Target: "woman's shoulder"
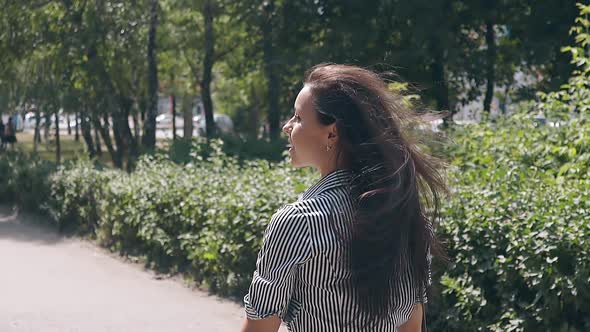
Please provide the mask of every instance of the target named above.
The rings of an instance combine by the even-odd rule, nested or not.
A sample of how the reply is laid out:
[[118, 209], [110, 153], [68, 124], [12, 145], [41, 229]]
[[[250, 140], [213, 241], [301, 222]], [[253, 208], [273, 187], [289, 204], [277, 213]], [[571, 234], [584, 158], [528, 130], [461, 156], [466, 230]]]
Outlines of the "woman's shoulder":
[[312, 216], [317, 218], [319, 216], [328, 216], [333, 210], [341, 210], [345, 206], [349, 206], [351, 202], [349, 198], [345, 192], [332, 191], [329, 193], [325, 193], [309, 198], [300, 200], [286, 205], [291, 209], [290, 213], [298, 213], [307, 216]]
[[274, 213], [271, 219], [271, 225], [278, 225], [282, 224], [286, 225], [295, 223], [299, 224], [303, 224], [307, 227], [314, 223], [318, 221], [328, 220], [331, 213], [331, 209], [328, 198], [323, 197], [316, 197], [312, 198], [306, 199], [283, 205]]
[[308, 198], [300, 198], [296, 201], [291, 203], [282, 205], [275, 213], [273, 216], [274, 220], [294, 219], [312, 221], [321, 221], [330, 219], [330, 216], [336, 211], [348, 211], [353, 207], [349, 191], [343, 189], [339, 190], [332, 190], [321, 193]]
[[295, 202], [286, 205], [299, 213], [305, 214], [310, 213], [316, 213], [325, 211], [328, 204], [328, 199], [325, 197], [315, 196], [315, 197], [304, 199], [299, 200]]

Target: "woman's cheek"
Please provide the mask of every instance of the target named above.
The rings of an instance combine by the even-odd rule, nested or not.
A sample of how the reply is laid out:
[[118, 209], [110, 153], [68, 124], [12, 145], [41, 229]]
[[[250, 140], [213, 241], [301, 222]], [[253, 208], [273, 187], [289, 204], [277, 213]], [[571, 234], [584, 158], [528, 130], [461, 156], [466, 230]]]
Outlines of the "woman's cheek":
[[293, 144], [296, 146], [301, 139], [300, 138], [301, 135], [300, 128], [296, 125], [293, 129], [291, 137]]

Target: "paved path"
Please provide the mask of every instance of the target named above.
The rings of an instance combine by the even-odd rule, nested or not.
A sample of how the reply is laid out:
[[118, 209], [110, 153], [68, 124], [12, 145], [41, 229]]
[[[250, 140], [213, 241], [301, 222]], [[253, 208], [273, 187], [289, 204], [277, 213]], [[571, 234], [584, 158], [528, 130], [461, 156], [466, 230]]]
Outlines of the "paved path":
[[61, 237], [49, 228], [40, 226], [32, 220], [39, 217], [24, 214], [18, 215], [5, 206], [0, 206], [0, 332], [33, 331], [63, 332], [134, 331], [140, 332], [159, 331], [167, 332], [198, 331], [239, 331], [243, 317], [241, 304], [211, 296], [204, 292], [190, 289], [176, 279], [157, 279], [153, 272], [144, 270], [141, 266], [126, 262], [87, 241]]

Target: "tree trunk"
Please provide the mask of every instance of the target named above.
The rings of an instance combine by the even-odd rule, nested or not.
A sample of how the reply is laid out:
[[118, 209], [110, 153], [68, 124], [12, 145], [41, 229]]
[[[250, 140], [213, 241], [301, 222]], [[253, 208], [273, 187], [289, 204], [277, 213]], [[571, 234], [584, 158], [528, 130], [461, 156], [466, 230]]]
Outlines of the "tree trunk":
[[40, 112], [39, 107], [40, 109], [40, 105], [38, 105], [35, 111], [35, 122], [34, 137], [33, 141], [34, 141], [33, 149], [36, 154], [38, 147], [38, 142], [39, 144], [41, 140], [40, 129], [40, 120], [41, 122]]
[[170, 82], [171, 90], [170, 88], [171, 93], [170, 100], [171, 105], [172, 123], [172, 140], [175, 141], [176, 139], [176, 127], [177, 129], [176, 122], [176, 98], [174, 90], [174, 86], [175, 76], [173, 71], [171, 71], [170, 74]]
[[66, 114], [67, 130], [69, 136], [73, 135], [72, 134], [72, 132], [69, 118], [69, 114]]
[[254, 106], [250, 109], [248, 117], [248, 131], [249, 135], [256, 139], [259, 139], [259, 112], [259, 107], [256, 105], [260, 105], [260, 103], [254, 90], [256, 90], [252, 84], [250, 87], [252, 97], [254, 96], [253, 104]]
[[49, 135], [51, 119], [51, 115], [50, 112], [46, 112], [45, 116], [44, 133], [44, 137], [46, 144], [48, 143], [49, 139]]
[[193, 129], [193, 125], [192, 116], [193, 118], [192, 109], [193, 107], [192, 102], [188, 96], [185, 96], [182, 103], [184, 123], [184, 133], [183, 137], [188, 140], [192, 139]]
[[512, 81], [508, 81], [510, 82], [505, 86], [503, 97], [502, 105], [500, 106], [500, 110], [503, 116], [507, 114], [507, 108], [509, 103], [510, 97], [510, 91], [512, 83]]
[[150, 19], [150, 23], [148, 35], [147, 57], [148, 67], [148, 107], [144, 126], [143, 145], [149, 150], [155, 149], [156, 135], [156, 118], [158, 111], [158, 83], [157, 66], [156, 43], [156, 37], [158, 21], [158, 0], [151, 0]]
[[172, 137], [173, 141], [177, 140], [176, 139], [176, 128], [177, 130], [176, 121], [176, 99], [175, 95], [172, 95], [171, 98], [172, 116], [172, 132], [173, 130]]
[[213, 112], [213, 107], [210, 86], [212, 79], [212, 69], [214, 62], [214, 47], [215, 39], [213, 27], [213, 7], [212, 0], [205, 0], [202, 10], [205, 24], [205, 52], [203, 64], [203, 77], [201, 81], [201, 96], [204, 108], [206, 129], [206, 135], [208, 139], [214, 137], [216, 133]]
[[114, 166], [118, 168], [122, 168], [122, 162], [117, 152], [114, 148], [111, 140], [110, 133], [109, 123], [108, 119], [108, 115], [105, 114], [103, 117], [104, 125], [101, 122], [99, 118], [95, 118], [93, 122], [95, 126], [98, 130], [107, 149], [111, 157]]
[[54, 114], [55, 124], [55, 128], [56, 156], [56, 163], [59, 164], [61, 160], [61, 148], [60, 141], [59, 122], [59, 117], [58, 112], [57, 110]]
[[494, 94], [495, 76], [496, 47], [495, 42], [495, 26], [493, 18], [489, 18], [486, 22], [486, 42], [487, 46], [486, 55], [486, 80], [487, 80], [485, 97], [484, 102], [484, 111], [489, 114], [491, 109], [491, 105]]
[[279, 128], [279, 121], [280, 121], [278, 104], [279, 94], [279, 80], [276, 71], [276, 64], [274, 52], [273, 31], [273, 22], [272, 17], [274, 10], [274, 1], [269, 1], [265, 8], [265, 18], [262, 29], [263, 31], [263, 53], [265, 74], [267, 79], [268, 103], [269, 107], [268, 112], [269, 135], [271, 140], [277, 139], [280, 133]]
[[86, 116], [81, 114], [80, 119], [80, 125], [83, 138], [86, 144], [87, 150], [89, 154], [89, 157], [92, 158], [96, 155], [96, 152], [92, 136], [90, 124], [87, 119]]
[[94, 134], [96, 147], [96, 152], [97, 156], [102, 156], [102, 149], [101, 142], [100, 138], [99, 131], [96, 125], [93, 126], [94, 130]]
[[132, 115], [132, 118], [134, 129], [133, 131], [136, 142], [140, 142], [141, 141], [140, 132], [140, 126], [141, 126], [139, 122], [138, 115], [136, 111], [133, 111], [131, 117]]
[[[124, 158], [127, 154], [127, 146], [122, 134], [121, 121], [119, 111], [115, 111], [112, 116], [112, 128], [113, 136], [115, 143], [115, 147], [114, 151], [116, 155], [116, 159], [120, 161], [120, 166], [117, 167], [123, 168], [125, 160]], [[105, 116], [104, 122], [108, 121]]]
[[79, 123], [78, 119], [82, 116], [79, 113], [75, 115], [75, 141], [78, 142], [79, 142]]
[[440, 40], [437, 36], [433, 36], [431, 43], [431, 49], [433, 61], [430, 66], [434, 90], [433, 91], [437, 106], [437, 110], [439, 113], [444, 112], [449, 112], [449, 115], [443, 118], [445, 125], [452, 121], [452, 115], [455, 113], [450, 109], [449, 96], [449, 91], [446, 79], [445, 70], [445, 64], [444, 55]]
[[132, 133], [129, 123], [129, 116], [131, 112], [133, 104], [133, 100], [122, 95], [119, 99], [119, 104], [120, 110], [112, 120], [117, 122], [117, 132], [122, 142], [123, 150], [120, 151], [120, 155], [127, 160], [126, 164], [126, 168], [129, 172], [133, 167], [134, 161], [138, 154], [137, 142]]

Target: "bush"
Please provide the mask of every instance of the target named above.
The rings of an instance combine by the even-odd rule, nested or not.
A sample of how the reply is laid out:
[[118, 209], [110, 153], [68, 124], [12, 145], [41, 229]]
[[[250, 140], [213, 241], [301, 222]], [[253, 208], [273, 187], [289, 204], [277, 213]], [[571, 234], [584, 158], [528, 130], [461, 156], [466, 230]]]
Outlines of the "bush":
[[296, 200], [295, 192], [291, 188], [301, 191], [311, 184], [312, 178], [303, 171], [294, 171], [282, 163], [270, 163], [264, 160], [246, 161], [241, 166], [236, 157], [227, 156], [223, 151], [223, 144], [216, 139], [209, 149], [207, 158], [193, 150], [193, 162], [180, 165], [161, 155], [144, 156], [138, 162], [135, 171], [130, 174], [114, 170], [102, 171], [93, 168], [89, 161], [80, 161], [60, 168], [52, 178], [52, 213], [61, 228], [69, 228], [73, 223], [77, 223], [81, 232], [91, 231], [103, 245], [129, 254], [145, 256], [151, 265], [163, 271], [185, 271], [214, 291], [225, 294], [239, 294], [244, 291], [251, 279], [263, 231], [272, 214], [280, 205]]
[[[472, 331], [580, 331], [589, 329], [590, 291], [589, 224], [588, 121], [581, 115], [560, 127], [540, 126], [522, 113], [495, 122], [452, 128], [448, 133], [456, 143], [445, 150], [452, 162], [449, 177], [453, 194], [444, 207], [438, 235], [446, 241], [452, 264], [434, 267], [435, 286], [428, 309], [429, 325], [433, 330]], [[242, 160], [225, 154], [221, 141], [214, 141], [207, 151], [192, 147], [191, 157], [180, 165], [162, 154], [141, 157], [134, 173], [98, 169], [87, 160], [81, 160], [53, 169], [53, 165], [23, 155], [3, 156], [0, 160], [1, 171], [19, 173], [2, 182], [0, 198], [15, 197], [29, 208], [47, 206], [60, 229], [73, 229], [96, 236], [101, 244], [123, 253], [143, 256], [151, 266], [162, 271], [183, 271], [215, 292], [231, 295], [243, 295], [249, 285], [264, 229], [272, 214], [281, 205], [296, 200], [296, 195], [315, 182], [310, 171], [294, 170], [283, 162], [273, 163], [263, 160]]]
[[[545, 126], [533, 121], [526, 110], [506, 119], [454, 129], [449, 134], [457, 143], [447, 151], [453, 165], [450, 175], [453, 196], [444, 208], [442, 221], [437, 233], [447, 242], [451, 264], [436, 271], [435, 280], [442, 280], [428, 313], [433, 330], [474, 331], [585, 331], [590, 330], [590, 226], [590, 117], [588, 104], [590, 92], [587, 75], [590, 71], [590, 59], [585, 58], [584, 43], [590, 36], [584, 32], [590, 25], [590, 21], [579, 19], [580, 27], [574, 27], [580, 47], [564, 48], [573, 53], [573, 61], [581, 67], [561, 91], [540, 95], [542, 101], [535, 106], [533, 110], [543, 112], [551, 124]], [[590, 13], [590, 6], [580, 6], [584, 15]]]
[[[266, 160], [274, 162], [279, 162], [285, 158], [287, 140], [284, 138], [280, 138], [275, 141], [269, 142], [262, 140], [232, 135], [225, 135], [219, 138], [223, 143], [220, 147], [225, 155], [237, 158], [240, 164], [247, 160]], [[168, 148], [168, 154], [171, 160], [178, 163], [187, 163], [197, 159], [205, 160], [213, 152], [205, 137], [196, 137], [191, 140], [179, 139], [175, 140]]]
[[52, 217], [54, 222], [59, 226], [60, 231], [75, 231], [81, 234], [85, 234], [94, 231], [100, 219], [99, 207], [104, 199], [104, 193], [106, 184], [114, 177], [118, 175], [118, 171], [107, 171], [97, 169], [94, 164], [87, 159], [80, 159], [61, 166], [50, 176], [51, 190], [51, 197], [48, 203], [48, 210]]
[[[590, 234], [587, 149], [583, 138], [589, 127], [581, 117], [569, 126], [554, 127], [539, 126], [521, 113], [510, 118], [450, 130], [456, 143], [446, 152], [453, 161], [450, 179], [454, 194], [445, 205], [438, 233], [446, 242], [453, 264], [436, 268], [434, 280], [440, 280], [428, 310], [430, 325], [434, 330], [470, 331], [485, 330], [507, 331], [568, 330], [583, 330], [588, 327], [588, 318], [583, 314], [590, 309], [588, 238]], [[56, 202], [64, 202], [58, 215], [76, 218], [85, 230], [92, 224], [101, 243], [123, 252], [144, 256], [156, 267], [164, 271], [185, 271], [217, 293], [238, 295], [245, 292], [250, 281], [263, 231], [271, 215], [280, 205], [296, 199], [296, 195], [315, 180], [309, 173], [292, 170], [283, 163], [275, 164], [260, 160], [239, 163], [237, 158], [224, 155], [222, 146], [216, 143], [210, 149], [208, 159], [194, 152], [192, 162], [180, 165], [163, 156], [145, 156], [138, 163], [135, 172], [100, 171], [83, 161], [61, 168], [52, 178], [53, 196]], [[87, 196], [94, 189], [94, 201]]]
[[14, 203], [18, 206], [29, 211], [42, 212], [50, 191], [49, 179], [49, 175], [55, 168], [54, 164], [32, 155], [28, 155], [18, 152], [8, 152], [0, 154], [0, 202]]
[[575, 138], [577, 132], [588, 133], [590, 126], [582, 121], [558, 128], [536, 126], [534, 122], [520, 115], [493, 124], [487, 123], [455, 129], [453, 133], [457, 145], [449, 153], [453, 158], [453, 167], [450, 176], [453, 195], [444, 208], [442, 221], [438, 230], [439, 236], [446, 241], [451, 264], [438, 270], [434, 279], [442, 281], [430, 311], [430, 323], [435, 330], [470, 331], [484, 330], [505, 331], [581, 331], [590, 329], [590, 319], [586, 314], [590, 309], [590, 242], [590, 179], [588, 175], [588, 145]]

